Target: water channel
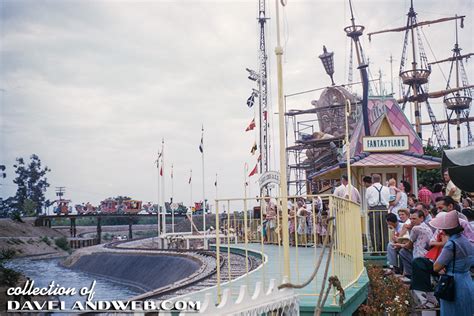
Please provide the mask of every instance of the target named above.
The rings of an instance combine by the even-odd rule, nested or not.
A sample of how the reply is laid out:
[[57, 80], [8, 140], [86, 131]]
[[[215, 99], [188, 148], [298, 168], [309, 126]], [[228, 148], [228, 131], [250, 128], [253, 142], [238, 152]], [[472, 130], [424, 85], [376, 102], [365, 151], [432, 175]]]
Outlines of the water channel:
[[[125, 300], [142, 293], [135, 289], [122, 285], [102, 277], [72, 270], [64, 267], [60, 264], [61, 260], [57, 259], [33, 260], [35, 259], [15, 259], [8, 262], [6, 266], [17, 271], [21, 272], [35, 282], [34, 287], [48, 287], [52, 281], [62, 287], [69, 288], [75, 288], [77, 292], [84, 287], [90, 288], [93, 281], [96, 280], [94, 301], [103, 300], [103, 301], [114, 300]], [[65, 306], [69, 307], [73, 305], [75, 301], [86, 302], [86, 297], [77, 294], [73, 296], [61, 296], [60, 300], [65, 302]]]

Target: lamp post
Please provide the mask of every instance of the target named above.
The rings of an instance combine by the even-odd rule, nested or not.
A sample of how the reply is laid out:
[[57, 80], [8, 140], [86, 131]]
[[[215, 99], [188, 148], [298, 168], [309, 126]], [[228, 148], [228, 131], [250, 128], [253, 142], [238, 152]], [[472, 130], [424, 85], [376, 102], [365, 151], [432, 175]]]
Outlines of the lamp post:
[[325, 46], [323, 46], [323, 54], [319, 55], [319, 57], [321, 60], [325, 69], [326, 73], [330, 76], [332, 83], [333, 87], [335, 84], [333, 79], [334, 69], [334, 53], [332, 52], [328, 52]]
[[[285, 127], [284, 108], [283, 85], [282, 62], [283, 49], [280, 42], [280, 30], [279, 7], [278, 0], [275, 0], [276, 10], [277, 40], [277, 44], [275, 51], [277, 62], [278, 95], [279, 130], [279, 134], [280, 148], [279, 152], [280, 166], [280, 193], [282, 212], [282, 238], [284, 262], [284, 276], [290, 281], [289, 245], [288, 205], [287, 178], [286, 156], [285, 139], [286, 132]], [[281, 0], [282, 6], [286, 5], [286, 0]]]

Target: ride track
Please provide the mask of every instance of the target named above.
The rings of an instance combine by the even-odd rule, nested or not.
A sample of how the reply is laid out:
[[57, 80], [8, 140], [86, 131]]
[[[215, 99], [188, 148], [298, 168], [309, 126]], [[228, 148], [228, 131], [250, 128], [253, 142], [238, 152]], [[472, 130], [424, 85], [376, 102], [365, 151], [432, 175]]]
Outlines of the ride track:
[[[133, 298], [133, 300], [148, 300], [152, 299], [159, 300], [165, 300], [203, 290], [217, 285], [217, 265], [209, 271], [202, 267], [199, 270], [188, 277], [174, 283], [145, 293]], [[169, 249], [129, 247], [119, 246], [131, 241], [118, 241], [104, 245], [104, 248], [118, 250], [148, 252], [160, 252], [160, 254], [178, 255], [187, 257], [196, 260], [196, 256], [191, 256], [188, 254], [194, 254], [201, 258], [202, 265], [206, 265], [206, 259], [216, 260], [216, 255], [215, 251], [201, 250]], [[245, 255], [231, 252], [229, 258], [225, 255], [220, 255], [220, 268], [221, 280], [233, 280], [246, 274]], [[261, 260], [256, 256], [248, 256], [248, 272], [252, 271], [262, 264]], [[230, 258], [230, 277], [227, 267]]]

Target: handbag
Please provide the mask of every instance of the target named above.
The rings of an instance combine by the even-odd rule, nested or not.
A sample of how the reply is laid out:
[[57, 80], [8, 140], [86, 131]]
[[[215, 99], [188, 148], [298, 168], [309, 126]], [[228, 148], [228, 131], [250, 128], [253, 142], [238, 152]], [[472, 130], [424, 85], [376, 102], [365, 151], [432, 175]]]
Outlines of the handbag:
[[[454, 276], [443, 274], [440, 278], [434, 292], [434, 296], [438, 298], [438, 299], [442, 299], [448, 301], [455, 301], [455, 283]], [[456, 243], [452, 240], [453, 246], [453, 266], [452, 271], [454, 275], [455, 258], [456, 252]]]

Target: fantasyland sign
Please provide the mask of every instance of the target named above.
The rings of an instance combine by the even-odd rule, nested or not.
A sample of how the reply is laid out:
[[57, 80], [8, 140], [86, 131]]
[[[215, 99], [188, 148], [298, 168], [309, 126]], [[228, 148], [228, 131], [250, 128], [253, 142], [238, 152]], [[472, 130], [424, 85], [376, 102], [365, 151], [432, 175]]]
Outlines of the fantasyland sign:
[[404, 151], [409, 150], [409, 137], [405, 135], [401, 136], [387, 136], [373, 137], [369, 136], [363, 137], [363, 151], [368, 152], [400, 152]]

